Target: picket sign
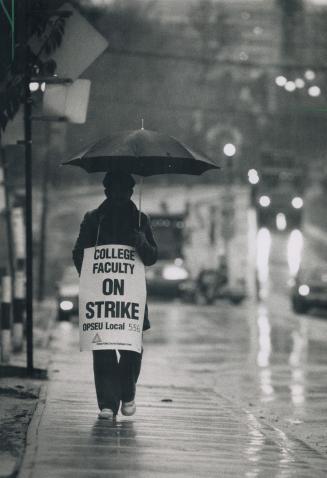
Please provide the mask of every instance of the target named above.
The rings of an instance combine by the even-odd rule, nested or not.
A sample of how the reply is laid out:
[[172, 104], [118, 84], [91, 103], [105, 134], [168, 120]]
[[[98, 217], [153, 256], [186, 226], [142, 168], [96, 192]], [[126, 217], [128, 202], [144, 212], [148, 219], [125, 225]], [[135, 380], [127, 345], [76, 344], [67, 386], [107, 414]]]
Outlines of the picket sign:
[[84, 249], [84, 258], [80, 277], [79, 298], [79, 316], [80, 350], [102, 350], [106, 349], [135, 351], [141, 354], [142, 346], [142, 335], [146, 298], [145, 268], [135, 249], [129, 246], [117, 244], [110, 244]]

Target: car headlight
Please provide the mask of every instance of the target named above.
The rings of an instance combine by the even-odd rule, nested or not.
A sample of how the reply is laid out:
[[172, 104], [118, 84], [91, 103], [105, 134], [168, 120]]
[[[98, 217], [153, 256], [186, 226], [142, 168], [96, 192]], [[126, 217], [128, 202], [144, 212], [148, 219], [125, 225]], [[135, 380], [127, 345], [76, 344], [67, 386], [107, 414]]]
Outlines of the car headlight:
[[173, 265], [172, 266], [168, 266], [164, 267], [162, 274], [164, 279], [169, 280], [183, 280], [188, 278], [188, 273], [184, 268]]
[[73, 309], [74, 305], [72, 301], [68, 300], [64, 300], [60, 302], [60, 309], [64, 311], [68, 311]]
[[310, 287], [308, 285], [304, 284], [300, 285], [298, 289], [299, 295], [304, 296], [308, 296], [310, 292]]

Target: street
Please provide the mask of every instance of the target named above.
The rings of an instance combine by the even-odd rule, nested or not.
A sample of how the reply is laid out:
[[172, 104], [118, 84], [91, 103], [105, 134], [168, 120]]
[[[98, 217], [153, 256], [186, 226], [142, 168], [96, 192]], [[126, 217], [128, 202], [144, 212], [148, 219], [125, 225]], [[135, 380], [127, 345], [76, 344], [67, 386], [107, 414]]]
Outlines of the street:
[[135, 416], [128, 418], [118, 415], [116, 424], [98, 420], [90, 353], [78, 353], [78, 323], [59, 323], [52, 342], [53, 355], [47, 397], [39, 406], [29, 433], [28, 444], [20, 478], [32, 477], [128, 477], [132, 471], [136, 477], [186, 476], [305, 477], [327, 476], [325, 403], [327, 358], [325, 348], [327, 337], [327, 320], [318, 315], [297, 316], [291, 311], [287, 285], [288, 278], [287, 236], [271, 236], [271, 251], [264, 298], [257, 303], [249, 301], [238, 307], [221, 301], [212, 306], [195, 306], [174, 301], [149, 302], [152, 331], [145, 333], [143, 366], [137, 392], [137, 411]]
[[[164, 354], [167, 358], [166, 368], [172, 364], [179, 364], [173, 375], [177, 384], [180, 377], [176, 378], [177, 371], [190, 383], [206, 387], [212, 387], [220, 394], [252, 412], [272, 425], [289, 431], [326, 451], [325, 413], [326, 405], [322, 399], [326, 391], [325, 379], [327, 360], [325, 349], [327, 338], [327, 324], [325, 312], [314, 311], [308, 316], [296, 316], [291, 309], [288, 289], [287, 238], [276, 235], [272, 238], [270, 265], [270, 282], [268, 296], [263, 302], [234, 307], [227, 303], [220, 302], [216, 307], [188, 307], [175, 305], [172, 311], [167, 305], [158, 307], [158, 314], [153, 314], [153, 328], [149, 342], [156, 347], [155, 357]], [[311, 441], [312, 432], [317, 441]], [[162, 318], [158, 329], [159, 313]]]
[[327, 168], [326, 164], [327, 92], [327, 0], [50, 0], [0, 0], [0, 236], [0, 478], [109, 478], [320, 477], [327, 477]]

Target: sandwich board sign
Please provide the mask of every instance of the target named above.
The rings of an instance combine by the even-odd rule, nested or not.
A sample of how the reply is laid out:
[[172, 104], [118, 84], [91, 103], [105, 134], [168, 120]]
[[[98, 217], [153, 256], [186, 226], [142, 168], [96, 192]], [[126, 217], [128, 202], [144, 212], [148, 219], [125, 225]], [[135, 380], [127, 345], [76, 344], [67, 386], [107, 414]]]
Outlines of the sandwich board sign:
[[142, 347], [142, 337], [146, 298], [145, 268], [135, 249], [129, 246], [117, 244], [92, 247], [84, 249], [84, 258], [80, 277], [79, 298], [79, 316], [80, 350], [103, 350], [107, 349], [120, 350], [128, 350], [141, 353]]

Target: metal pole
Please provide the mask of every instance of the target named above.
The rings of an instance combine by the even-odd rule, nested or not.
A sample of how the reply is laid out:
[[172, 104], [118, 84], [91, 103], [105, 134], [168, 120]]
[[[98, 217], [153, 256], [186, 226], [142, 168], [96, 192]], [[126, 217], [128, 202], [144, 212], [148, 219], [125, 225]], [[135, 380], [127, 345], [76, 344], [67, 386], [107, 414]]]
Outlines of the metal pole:
[[4, 148], [0, 146], [1, 150], [1, 158], [3, 170], [4, 178], [5, 203], [5, 211], [8, 246], [8, 252], [9, 258], [8, 256], [9, 271], [12, 281], [12, 287], [13, 285], [15, 272], [13, 243], [12, 222], [11, 218], [12, 214], [12, 210], [10, 200], [10, 196], [8, 182], [8, 165], [6, 156]]
[[46, 254], [47, 226], [48, 205], [49, 197], [48, 199], [49, 191], [50, 162], [51, 146], [51, 126], [52, 125], [48, 124], [47, 129], [47, 135], [46, 142], [48, 146], [48, 149], [45, 155], [45, 159], [44, 164], [42, 185], [41, 212], [41, 224], [39, 244], [39, 250], [38, 277], [38, 300], [39, 302], [43, 301], [44, 297], [45, 274]]
[[25, 187], [26, 193], [25, 212], [26, 234], [26, 325], [27, 355], [27, 374], [33, 375], [33, 244], [32, 221], [32, 122], [31, 118], [32, 114], [32, 98], [29, 86], [31, 77], [29, 47], [27, 42], [29, 29], [30, 16], [30, 2], [26, 0], [25, 11], [25, 40], [26, 44], [25, 71], [25, 80], [24, 111], [25, 153]]

